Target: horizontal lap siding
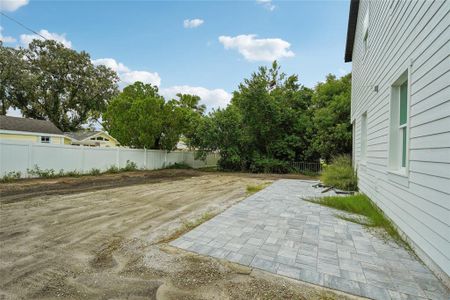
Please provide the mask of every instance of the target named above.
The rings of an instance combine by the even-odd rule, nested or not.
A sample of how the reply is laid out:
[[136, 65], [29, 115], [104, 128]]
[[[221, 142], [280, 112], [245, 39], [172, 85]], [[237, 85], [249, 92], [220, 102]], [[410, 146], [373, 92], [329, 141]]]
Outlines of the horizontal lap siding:
[[[353, 54], [352, 117], [357, 127], [355, 131], [355, 160], [358, 167], [360, 189], [375, 201], [408, 237], [417, 246], [449, 276], [450, 272], [450, 92], [450, 1], [362, 1], [360, 3]], [[392, 83], [409, 67], [410, 72], [409, 135], [409, 171], [406, 181], [388, 173], [389, 139], [389, 114]], [[367, 111], [367, 162], [360, 163], [361, 115]], [[362, 25], [367, 8], [369, 12], [369, 28], [368, 49], [365, 53], [362, 35]], [[378, 86], [378, 92], [374, 91], [374, 86]]]

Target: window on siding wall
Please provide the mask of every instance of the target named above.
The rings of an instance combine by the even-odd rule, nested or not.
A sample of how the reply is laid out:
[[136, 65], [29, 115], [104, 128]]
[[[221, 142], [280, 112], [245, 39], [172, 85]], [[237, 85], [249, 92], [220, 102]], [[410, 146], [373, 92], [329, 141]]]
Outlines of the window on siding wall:
[[361, 155], [361, 159], [362, 161], [366, 161], [367, 151], [367, 113], [363, 113], [361, 119], [361, 146], [360, 144], [361, 150], [360, 148]]
[[408, 161], [408, 117], [409, 97], [408, 74], [406, 71], [394, 84], [392, 87], [391, 104], [390, 127], [390, 146], [389, 161], [390, 169], [395, 170], [401, 170], [406, 172]]
[[41, 136], [41, 143], [50, 143], [50, 137], [48, 136]]

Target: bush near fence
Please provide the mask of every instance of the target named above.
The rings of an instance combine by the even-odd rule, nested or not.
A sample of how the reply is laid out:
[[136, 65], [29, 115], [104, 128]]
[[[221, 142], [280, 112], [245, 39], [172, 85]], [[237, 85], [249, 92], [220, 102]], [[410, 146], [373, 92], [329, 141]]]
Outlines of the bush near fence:
[[119, 169], [125, 169], [130, 162], [135, 164], [138, 169], [148, 170], [161, 169], [175, 164], [175, 163], [188, 165], [193, 168], [212, 167], [217, 165], [219, 154], [211, 154], [207, 156], [205, 160], [201, 160], [195, 159], [195, 152], [191, 151], [172, 151], [122, 148], [87, 147], [67, 145], [41, 144], [14, 141], [0, 140], [0, 178], [17, 171], [25, 177], [31, 175], [28, 171], [36, 168], [37, 165], [40, 170], [54, 170], [57, 172], [77, 172], [81, 174], [89, 173], [94, 169], [100, 172], [104, 172], [113, 167]]

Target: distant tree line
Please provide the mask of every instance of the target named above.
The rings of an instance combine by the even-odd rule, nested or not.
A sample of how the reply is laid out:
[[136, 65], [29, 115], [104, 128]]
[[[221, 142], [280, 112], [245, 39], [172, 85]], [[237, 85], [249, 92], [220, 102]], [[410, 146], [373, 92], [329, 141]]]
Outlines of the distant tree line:
[[220, 166], [225, 169], [238, 170], [284, 172], [288, 171], [290, 161], [316, 161], [320, 158], [327, 160], [338, 154], [351, 153], [350, 95], [351, 91], [351, 74], [338, 78], [333, 75], [328, 75], [325, 82], [318, 84], [313, 90], [299, 84], [297, 75], [288, 76], [280, 71], [279, 66], [275, 61], [271, 68], [263, 67], [242, 82], [234, 93], [230, 104], [224, 109], [219, 109], [202, 118], [192, 143], [204, 151], [221, 151]]
[[351, 87], [351, 74], [338, 78], [330, 73], [324, 82], [318, 83], [314, 89], [307, 88], [299, 83], [297, 75], [286, 76], [275, 61], [270, 68], [261, 67], [239, 85], [227, 107], [207, 113], [198, 96], [177, 94], [177, 99], [165, 99], [159, 94], [156, 86], [137, 82], [119, 91], [117, 73], [104, 66], [93, 66], [89, 54], [69, 49], [54, 41], [34, 40], [26, 49], [5, 47], [0, 43], [0, 114], [5, 114], [10, 107], [20, 109], [25, 117], [50, 120], [63, 131], [79, 130], [84, 123], [102, 118], [102, 126], [123, 145], [138, 148], [174, 150], [181, 137], [189, 147], [198, 149], [199, 156], [203, 156], [212, 151], [220, 152], [220, 167], [229, 170], [239, 170], [285, 172], [289, 161], [316, 161], [320, 158], [327, 160], [338, 154], [351, 153], [350, 99]]

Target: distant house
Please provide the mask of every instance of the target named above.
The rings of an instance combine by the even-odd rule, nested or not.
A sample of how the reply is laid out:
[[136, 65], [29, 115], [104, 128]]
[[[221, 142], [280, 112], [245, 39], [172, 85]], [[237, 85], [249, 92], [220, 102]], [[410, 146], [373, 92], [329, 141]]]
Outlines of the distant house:
[[55, 126], [52, 122], [45, 120], [39, 120], [27, 118], [13, 117], [1, 115], [0, 118], [0, 140], [9, 140], [49, 144], [70, 144], [70, 140], [64, 135], [62, 131]]
[[446, 284], [450, 285], [450, 89], [450, 49], [449, 44], [450, 30], [449, 1], [385, 1], [351, 0], [345, 60], [352, 63], [352, 90], [351, 121], [353, 125], [353, 150], [354, 164], [358, 172], [360, 191], [368, 195], [398, 227], [422, 259]]
[[113, 137], [104, 131], [99, 131], [83, 130], [85, 131], [72, 132], [68, 132], [64, 133], [66, 137], [70, 139], [70, 144], [76, 146], [104, 147], [116, 147], [120, 146], [119, 142]]

